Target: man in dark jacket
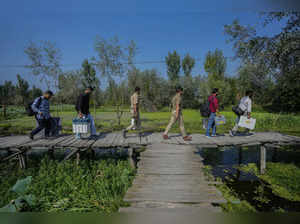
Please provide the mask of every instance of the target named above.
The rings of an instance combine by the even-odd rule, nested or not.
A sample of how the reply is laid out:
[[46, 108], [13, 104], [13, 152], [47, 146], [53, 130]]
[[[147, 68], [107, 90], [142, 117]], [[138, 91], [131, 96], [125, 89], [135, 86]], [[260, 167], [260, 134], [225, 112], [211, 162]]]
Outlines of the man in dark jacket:
[[35, 99], [31, 107], [32, 109], [35, 113], [35, 117], [38, 123], [38, 127], [33, 130], [30, 134], [29, 137], [33, 140], [35, 135], [44, 129], [45, 129], [45, 137], [49, 137], [50, 132], [51, 128], [51, 123], [50, 106], [49, 101], [53, 95], [53, 91], [52, 93], [50, 90], [48, 90], [41, 96]]
[[[90, 100], [90, 95], [94, 89], [92, 88], [94, 87], [89, 87], [85, 89], [84, 93], [79, 95], [77, 99], [76, 106], [76, 111], [77, 111], [80, 118], [82, 118], [84, 117], [89, 119], [90, 120], [91, 136], [91, 137], [95, 137], [97, 136], [96, 129], [93, 117], [91, 116], [89, 108]], [[77, 137], [80, 138], [80, 134], [78, 134]]]

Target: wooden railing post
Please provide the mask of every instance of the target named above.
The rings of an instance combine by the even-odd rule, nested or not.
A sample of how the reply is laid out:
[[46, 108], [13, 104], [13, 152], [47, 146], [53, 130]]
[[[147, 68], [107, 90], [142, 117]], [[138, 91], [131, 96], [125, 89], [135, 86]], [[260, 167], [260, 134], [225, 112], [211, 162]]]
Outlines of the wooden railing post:
[[263, 145], [260, 145], [260, 174], [264, 174], [266, 169], [266, 149], [265, 145], [261, 144]]

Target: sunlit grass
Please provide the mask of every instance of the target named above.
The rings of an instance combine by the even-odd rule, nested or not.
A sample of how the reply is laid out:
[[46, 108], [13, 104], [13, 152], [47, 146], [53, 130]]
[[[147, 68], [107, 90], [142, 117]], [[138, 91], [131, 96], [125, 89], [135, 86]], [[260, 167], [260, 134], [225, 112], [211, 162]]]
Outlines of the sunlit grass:
[[[280, 114], [261, 112], [254, 112], [251, 116], [257, 119], [255, 131], [275, 131], [293, 135], [300, 135], [300, 115], [286, 114]], [[96, 114], [91, 110], [96, 122], [97, 130], [100, 132], [114, 131], [121, 130], [129, 125], [131, 117], [129, 110], [126, 109], [121, 119], [121, 125], [118, 125], [116, 113], [114, 112], [112, 106], [104, 110], [104, 108], [97, 108]], [[27, 133], [36, 126], [35, 118], [22, 115], [24, 116], [14, 119], [0, 121], [0, 134], [23, 134]], [[147, 112], [141, 112], [142, 126], [145, 131], [153, 131], [160, 132], [164, 130], [168, 123], [172, 112], [155, 112], [151, 113]], [[202, 126], [202, 118], [198, 110], [185, 109], [183, 112], [186, 131], [189, 133], [204, 133], [205, 131]], [[72, 119], [77, 116], [76, 112], [71, 110], [71, 106], [68, 106], [67, 111], [59, 112], [58, 116], [61, 117], [64, 132], [70, 133], [72, 129]], [[217, 133], [226, 133], [233, 127], [236, 117], [234, 113], [230, 111], [220, 112], [226, 117], [226, 124], [217, 127]], [[179, 132], [178, 124], [175, 124], [171, 132]], [[52, 112], [52, 116], [57, 116], [56, 112]]]

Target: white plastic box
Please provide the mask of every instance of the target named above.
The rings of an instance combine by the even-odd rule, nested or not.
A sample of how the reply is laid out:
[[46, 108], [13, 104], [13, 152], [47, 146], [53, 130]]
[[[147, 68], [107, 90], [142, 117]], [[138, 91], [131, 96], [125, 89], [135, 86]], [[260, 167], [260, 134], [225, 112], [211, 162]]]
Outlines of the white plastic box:
[[90, 120], [85, 118], [75, 118], [72, 123], [73, 129], [73, 133], [77, 134], [78, 133], [83, 134], [87, 134], [90, 130]]
[[238, 126], [246, 128], [252, 130], [255, 128], [256, 120], [257, 119], [251, 118], [249, 120], [247, 116], [241, 116], [239, 121]]

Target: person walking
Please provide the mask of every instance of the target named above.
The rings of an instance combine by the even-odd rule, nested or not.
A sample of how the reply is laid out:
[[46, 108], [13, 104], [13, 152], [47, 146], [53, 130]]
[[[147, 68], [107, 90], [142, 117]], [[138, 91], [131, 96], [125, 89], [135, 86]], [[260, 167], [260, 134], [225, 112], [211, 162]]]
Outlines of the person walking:
[[51, 120], [50, 109], [50, 105], [49, 101], [52, 97], [53, 96], [53, 92], [49, 90], [48, 90], [41, 96], [35, 99], [32, 105], [31, 106], [32, 111], [35, 113], [35, 118], [38, 124], [38, 126], [30, 133], [29, 137], [33, 140], [35, 135], [37, 134], [44, 129], [45, 129], [45, 138], [49, 137], [52, 122]]
[[[96, 138], [97, 136], [95, 124], [94, 120], [91, 114], [90, 113], [89, 107], [90, 103], [90, 96], [94, 89], [94, 88], [90, 86], [85, 89], [84, 93], [83, 93], [78, 96], [75, 108], [80, 118], [86, 118], [90, 120], [90, 128], [91, 134], [90, 138]], [[82, 134], [78, 133], [77, 132], [76, 137], [80, 139], [81, 135]]]
[[133, 94], [130, 99], [131, 99], [131, 110], [132, 120], [131, 125], [126, 128], [127, 129], [123, 130], [123, 137], [126, 138], [126, 133], [130, 130], [140, 129], [141, 128], [140, 113], [139, 107], [140, 103], [140, 87], [137, 86]]
[[[232, 130], [229, 131], [229, 135], [233, 137], [234, 136], [235, 136], [238, 130], [239, 126], [238, 126], [240, 119], [241, 116], [247, 116], [249, 120], [251, 118], [252, 104], [253, 91], [252, 90], [248, 90], [247, 89], [246, 94], [240, 101], [238, 106], [242, 113], [239, 116], [238, 114], [235, 123], [235, 125]], [[251, 130], [247, 129], [246, 128], [246, 132], [248, 132]]]
[[[210, 138], [211, 137], [216, 137], [216, 128], [215, 119], [217, 115], [219, 112], [219, 108], [217, 96], [219, 91], [218, 88], [214, 88], [211, 95], [208, 97], [209, 107], [210, 114], [208, 119], [208, 123], [206, 131], [206, 137]], [[212, 135], [210, 135], [210, 129], [212, 129]]]
[[178, 86], [174, 89], [176, 90], [176, 94], [172, 99], [172, 113], [170, 121], [163, 135], [163, 139], [169, 139], [168, 134], [169, 131], [172, 127], [175, 122], [179, 121], [179, 125], [182, 136], [185, 142], [186, 141], [191, 141], [192, 139], [192, 137], [187, 135], [185, 131], [184, 124], [183, 116], [182, 111], [182, 100], [183, 88], [179, 86]]

